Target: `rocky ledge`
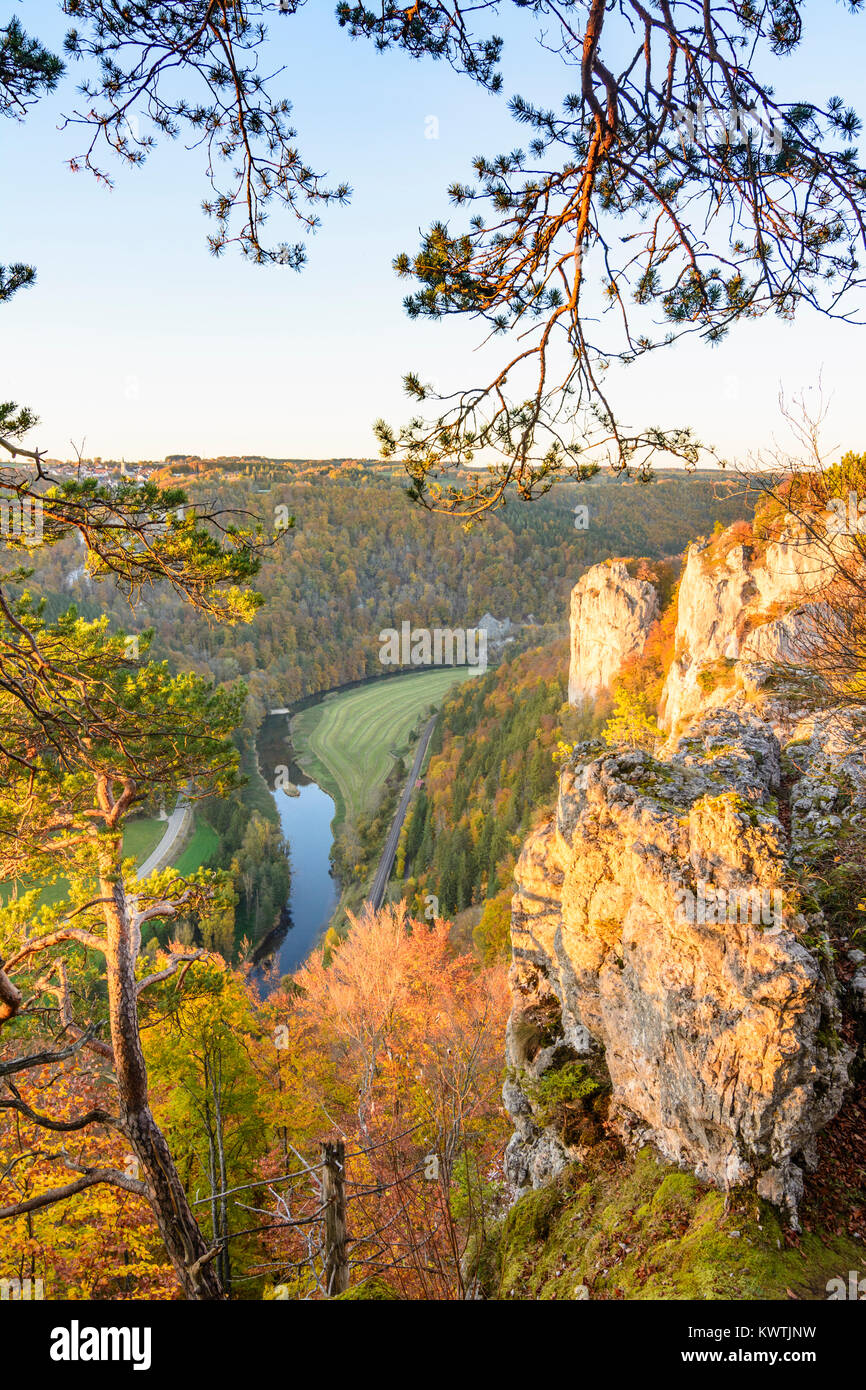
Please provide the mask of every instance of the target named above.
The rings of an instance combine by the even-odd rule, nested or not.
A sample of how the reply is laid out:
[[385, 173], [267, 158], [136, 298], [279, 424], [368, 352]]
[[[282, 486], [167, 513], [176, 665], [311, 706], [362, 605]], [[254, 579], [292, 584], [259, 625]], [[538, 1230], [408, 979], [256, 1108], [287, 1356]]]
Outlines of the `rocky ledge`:
[[628, 1141], [653, 1143], [661, 1154], [723, 1188], [754, 1180], [760, 1193], [784, 1208], [795, 1225], [804, 1169], [815, 1163], [815, 1135], [839, 1110], [852, 1054], [840, 1037], [838, 988], [822, 917], [801, 911], [787, 874], [803, 837], [836, 832], [827, 823], [837, 802], [844, 813], [862, 802], [862, 786], [843, 796], [821, 729], [799, 738], [796, 774], [786, 763], [785, 806], [779, 804], [784, 754], [771, 724], [742, 710], [717, 709], [697, 720], [657, 757], [641, 750], [613, 752], [582, 746], [562, 773], [556, 813], [529, 838], [518, 862], [512, 920], [514, 1006], [508, 1032], [505, 1101], [516, 1126], [507, 1154], [507, 1174], [517, 1190], [543, 1185], [592, 1142], [603, 1102], [604, 1121]]

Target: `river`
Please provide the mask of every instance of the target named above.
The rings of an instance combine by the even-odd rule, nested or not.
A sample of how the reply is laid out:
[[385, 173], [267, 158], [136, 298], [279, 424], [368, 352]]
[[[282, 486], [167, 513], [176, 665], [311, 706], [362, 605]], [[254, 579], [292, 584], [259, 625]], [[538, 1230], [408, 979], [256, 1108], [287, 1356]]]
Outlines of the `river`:
[[[289, 900], [280, 926], [268, 936], [256, 952], [256, 959], [263, 961], [273, 955], [277, 961], [280, 975], [292, 973], [302, 965], [327, 925], [337, 905], [340, 887], [331, 873], [330, 853], [333, 842], [331, 824], [335, 811], [333, 799], [308, 777], [294, 760], [289, 739], [287, 716], [269, 716], [261, 727], [258, 742], [259, 765], [277, 808], [283, 833], [289, 844], [292, 877]], [[289, 780], [298, 789], [298, 795], [288, 795], [281, 789], [275, 789], [275, 769], [279, 766], [287, 767]]]

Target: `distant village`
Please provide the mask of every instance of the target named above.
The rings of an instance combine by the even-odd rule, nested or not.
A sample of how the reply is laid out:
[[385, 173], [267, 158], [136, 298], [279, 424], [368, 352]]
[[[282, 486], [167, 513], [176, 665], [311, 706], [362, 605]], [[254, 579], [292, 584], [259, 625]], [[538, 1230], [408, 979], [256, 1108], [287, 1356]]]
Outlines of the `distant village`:
[[103, 484], [113, 484], [124, 478], [134, 482], [145, 482], [155, 473], [161, 470], [165, 465], [149, 462], [128, 463], [124, 461], [104, 460], [97, 458], [72, 461], [45, 458], [41, 461], [46, 470], [54, 477], [65, 480], [79, 480], [92, 479]]

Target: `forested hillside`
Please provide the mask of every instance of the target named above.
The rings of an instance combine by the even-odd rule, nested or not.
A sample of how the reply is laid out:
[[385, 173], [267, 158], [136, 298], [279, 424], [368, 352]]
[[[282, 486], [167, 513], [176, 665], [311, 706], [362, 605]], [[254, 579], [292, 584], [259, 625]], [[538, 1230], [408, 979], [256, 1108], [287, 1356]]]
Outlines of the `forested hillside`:
[[[110, 586], [92, 584], [81, 571], [80, 553], [71, 539], [36, 559], [40, 589], [58, 609], [73, 599], [86, 617], [108, 608], [118, 624], [156, 630], [154, 652], [223, 682], [242, 677], [248, 684], [247, 723], [257, 728], [265, 710], [347, 682], [381, 673], [378, 632], [407, 620], [416, 626], [471, 626], [488, 610], [500, 619], [563, 624], [571, 587], [587, 566], [610, 555], [678, 556], [692, 538], [754, 511], [742, 479], [720, 475], [685, 478], [668, 475], [646, 486], [601, 477], [583, 485], [563, 485], [531, 506], [513, 501], [467, 534], [447, 519], [412, 506], [401, 484], [377, 472], [329, 469], [313, 476], [287, 465], [282, 480], [274, 482], [272, 465], [220, 482], [209, 476], [189, 482], [191, 497], [259, 516], [268, 534], [288, 514], [296, 523], [267, 554], [256, 584], [266, 600], [248, 628], [211, 627], [167, 590], [144, 594], [133, 613]], [[588, 529], [577, 530], [573, 509], [579, 502], [588, 508]]]
[[433, 894], [446, 916], [489, 899], [475, 938], [487, 958], [506, 954], [507, 918], [513, 868], [528, 827], [547, 810], [556, 795], [559, 744], [591, 737], [603, 723], [609, 700], [580, 713], [567, 705], [568, 643], [562, 640], [507, 658], [498, 668], [463, 687], [446, 702], [435, 732], [425, 783], [416, 798], [402, 836], [397, 863], [397, 876], [406, 878], [399, 888], [421, 912], [427, 894]]
[[[472, 626], [486, 610], [515, 623], [518, 649], [563, 630], [571, 587], [587, 566], [608, 555], [677, 556], [693, 536], [751, 513], [755, 502], [740, 478], [667, 476], [643, 485], [602, 478], [560, 487], [530, 507], [513, 501], [468, 533], [410, 503], [401, 481], [378, 469], [352, 464], [300, 464], [248, 461], [224, 475], [214, 467], [182, 477], [193, 501], [223, 513], [226, 524], [257, 518], [274, 543], [266, 552], [257, 585], [265, 600], [250, 625], [212, 625], [165, 585], [143, 591], [132, 612], [119, 590], [90, 578], [72, 536], [34, 554], [32, 580], [44, 596], [47, 616], [58, 616], [72, 601], [86, 620], [107, 611], [113, 625], [128, 631], [153, 631], [152, 654], [176, 670], [190, 669], [222, 686], [242, 679], [247, 688], [244, 727], [236, 735], [249, 785], [199, 810], [219, 837], [206, 862], [233, 873], [235, 912], [208, 927], [208, 942], [235, 953], [243, 940], [257, 941], [273, 927], [286, 897], [287, 867], [273, 807], [255, 773], [254, 736], [267, 710], [354, 680], [381, 675], [378, 633], [405, 620], [418, 627]], [[458, 910], [507, 888], [515, 850], [532, 807], [554, 787], [553, 756], [564, 696], [564, 648], [537, 663], [528, 658], [500, 678], [492, 673], [451, 714], [438, 737], [449, 741], [431, 775], [431, 794], [442, 805], [415, 807], [407, 843], [409, 889], [438, 892], [445, 911]], [[367, 858], [375, 864], [391, 803], [369, 814]], [[477, 720], [481, 744], [469, 770], [449, 740], [472, 731]], [[446, 769], [458, 757], [458, 790], [448, 786]], [[479, 795], [497, 812], [477, 824]], [[482, 777], [484, 791], [466, 791], [467, 777]], [[520, 694], [514, 706], [507, 692], [513, 679]]]

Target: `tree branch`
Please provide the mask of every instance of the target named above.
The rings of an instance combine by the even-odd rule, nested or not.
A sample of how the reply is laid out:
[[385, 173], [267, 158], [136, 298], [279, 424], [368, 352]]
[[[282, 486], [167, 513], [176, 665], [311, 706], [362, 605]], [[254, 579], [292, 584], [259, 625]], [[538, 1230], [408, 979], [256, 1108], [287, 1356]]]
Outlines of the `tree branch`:
[[149, 1195], [146, 1183], [128, 1177], [116, 1170], [95, 1169], [89, 1171], [74, 1182], [0, 1209], [0, 1219], [13, 1218], [65, 1200], [74, 1195], [98, 1184], [109, 1184], [144, 1197]]
[[77, 1131], [95, 1123], [99, 1123], [117, 1127], [119, 1123], [116, 1117], [104, 1110], [98, 1108], [73, 1121], [56, 1121], [37, 1113], [23, 1101], [13, 1098], [0, 1099], [0, 1110], [12, 1109], [22, 1113], [25, 1117], [43, 1128], [59, 1132]]
[[[5, 1062], [0, 1062], [0, 1077], [13, 1074], [19, 1071], [26, 1070], [64, 1060], [92, 1041], [94, 1033], [94, 1025], [90, 1024], [73, 1043], [64, 1048], [51, 1051], [45, 1051], [39, 1052]], [[113, 1055], [109, 1049], [109, 1055]]]

